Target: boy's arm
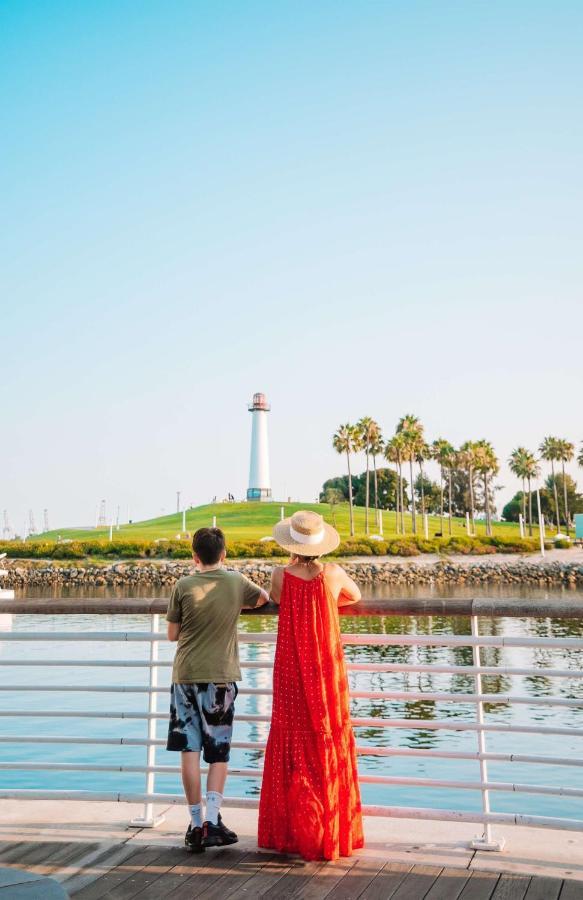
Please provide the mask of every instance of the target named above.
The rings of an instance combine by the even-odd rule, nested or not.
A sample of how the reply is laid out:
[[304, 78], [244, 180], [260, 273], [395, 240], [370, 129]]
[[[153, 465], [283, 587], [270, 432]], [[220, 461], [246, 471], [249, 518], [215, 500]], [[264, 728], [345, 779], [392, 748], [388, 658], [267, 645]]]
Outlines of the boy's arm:
[[267, 592], [244, 576], [240, 576], [242, 579], [242, 588], [241, 609], [247, 610], [250, 609], [255, 609], [264, 605], [269, 602], [269, 596]]
[[178, 640], [181, 626], [181, 608], [178, 584], [175, 584], [171, 595], [166, 616], [167, 622], [167, 635], [169, 641], [174, 642]]
[[245, 601], [244, 605], [242, 605], [241, 609], [255, 609], [259, 607], [263, 606], [269, 602], [269, 597], [268, 593], [264, 589], [257, 586], [253, 586], [257, 589], [255, 594], [256, 600], [252, 603], [250, 599]]

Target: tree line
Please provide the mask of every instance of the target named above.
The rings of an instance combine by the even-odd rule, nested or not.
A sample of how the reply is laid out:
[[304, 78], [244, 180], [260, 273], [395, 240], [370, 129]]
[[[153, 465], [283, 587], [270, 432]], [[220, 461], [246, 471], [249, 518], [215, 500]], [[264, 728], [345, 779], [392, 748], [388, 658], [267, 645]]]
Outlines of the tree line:
[[[412, 534], [418, 533], [418, 516], [422, 521], [426, 512], [438, 512], [443, 535], [446, 517], [448, 532], [452, 534], [452, 516], [467, 513], [474, 533], [476, 509], [483, 509], [486, 522], [486, 533], [492, 536], [492, 519], [495, 512], [494, 493], [496, 487], [494, 480], [500, 469], [499, 460], [491, 443], [485, 440], [466, 441], [458, 449], [444, 437], [428, 442], [423, 424], [418, 417], [408, 414], [399, 419], [394, 434], [388, 438], [383, 437], [379, 424], [370, 417], [364, 417], [355, 424], [346, 423], [339, 427], [333, 437], [333, 448], [347, 459], [347, 491], [334, 478], [325, 483], [324, 490], [342, 490], [349, 503], [350, 533], [354, 535], [354, 504], [360, 500], [365, 509], [365, 533], [370, 534], [373, 509], [375, 527], [379, 522], [379, 508], [387, 508], [379, 494], [379, 479], [384, 479], [387, 470], [379, 467], [378, 460], [382, 459], [394, 466], [394, 480], [389, 479], [397, 533], [405, 533], [405, 510], [411, 514]], [[558, 501], [558, 486], [563, 488], [563, 519], [568, 536], [571, 528], [568, 481], [564, 466], [574, 458], [575, 449], [572, 443], [564, 439], [546, 437], [539, 447], [538, 456], [521, 447], [514, 449], [509, 460], [510, 470], [523, 481], [522, 514], [531, 535], [533, 519], [533, 483], [541, 474], [540, 460], [550, 463], [551, 471], [547, 486], [554, 491], [556, 532], [561, 528], [561, 512]], [[429, 460], [435, 461], [439, 468], [439, 485], [434, 494], [432, 482], [427, 479], [424, 467]], [[364, 451], [367, 468], [362, 476], [355, 476], [352, 470], [352, 456]], [[556, 477], [555, 464], [562, 465], [562, 478]], [[583, 445], [577, 457], [578, 464], [583, 467]], [[390, 493], [385, 488], [383, 492], [385, 501]], [[407, 492], [408, 484], [411, 488], [410, 497]], [[460, 510], [460, 497], [464, 508]]]

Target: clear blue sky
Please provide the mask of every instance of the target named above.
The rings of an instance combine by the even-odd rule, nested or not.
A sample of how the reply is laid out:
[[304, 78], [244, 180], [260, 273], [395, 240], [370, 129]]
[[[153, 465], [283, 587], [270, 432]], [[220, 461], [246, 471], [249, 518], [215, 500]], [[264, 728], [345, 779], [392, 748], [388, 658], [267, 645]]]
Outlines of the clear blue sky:
[[[331, 434], [341, 422], [372, 414], [390, 432], [401, 414], [413, 412], [423, 419], [429, 437], [491, 439], [503, 460], [517, 443], [535, 448], [546, 433], [582, 440], [583, 120], [583, 5], [578, 2], [175, 2], [76, 2], [7, 0], [0, 13], [0, 287], [2, 296], [0, 502], [20, 529], [28, 508], [49, 508], [52, 525], [91, 523], [100, 497], [140, 517], [174, 509], [177, 488], [192, 503], [246, 489], [250, 419], [245, 405], [257, 389], [270, 396], [273, 487], [276, 495], [313, 498], [324, 478], [344, 469], [331, 447]], [[503, 469], [504, 499], [518, 486]]]

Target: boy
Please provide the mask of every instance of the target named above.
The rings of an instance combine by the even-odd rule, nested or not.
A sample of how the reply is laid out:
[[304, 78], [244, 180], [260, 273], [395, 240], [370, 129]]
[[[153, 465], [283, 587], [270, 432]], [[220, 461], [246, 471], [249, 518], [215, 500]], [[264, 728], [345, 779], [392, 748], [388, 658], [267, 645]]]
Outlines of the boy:
[[[178, 641], [172, 676], [170, 718], [167, 749], [181, 752], [182, 780], [192, 819], [185, 837], [185, 846], [190, 852], [199, 853], [212, 846], [221, 846], [238, 842], [237, 835], [223, 824], [220, 812], [227, 772], [234, 714], [234, 702], [238, 692], [236, 684], [240, 679], [237, 633], [238, 618], [242, 609], [256, 608], [268, 602], [268, 594], [239, 573], [223, 569], [226, 551], [224, 534], [217, 528], [202, 528], [195, 533], [192, 544], [196, 573], [178, 580], [171, 595], [167, 615], [169, 641]], [[207, 782], [206, 817], [202, 818], [200, 763], [200, 750], [209, 766]]]

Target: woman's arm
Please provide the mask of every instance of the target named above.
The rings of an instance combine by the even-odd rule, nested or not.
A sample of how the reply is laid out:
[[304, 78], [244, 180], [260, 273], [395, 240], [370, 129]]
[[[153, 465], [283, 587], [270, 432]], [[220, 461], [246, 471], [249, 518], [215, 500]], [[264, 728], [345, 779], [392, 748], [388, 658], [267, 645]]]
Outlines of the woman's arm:
[[283, 583], [283, 579], [284, 567], [277, 567], [273, 569], [270, 591], [270, 599], [275, 603], [279, 605]]
[[179, 636], [181, 625], [180, 621], [179, 623], [172, 622], [167, 622], [167, 632], [168, 640], [172, 642], [176, 642]]
[[345, 571], [342, 567], [335, 563], [328, 563], [325, 567], [326, 575], [339, 608], [355, 604], [360, 601], [362, 595], [360, 589], [356, 583]]

